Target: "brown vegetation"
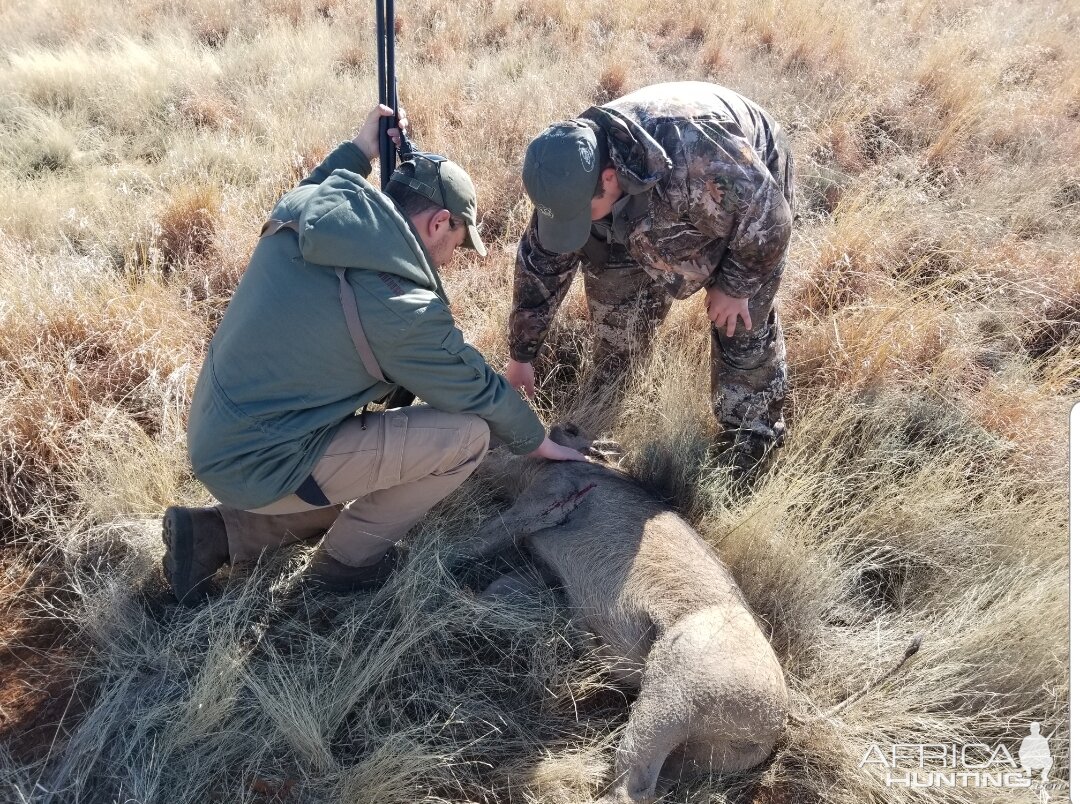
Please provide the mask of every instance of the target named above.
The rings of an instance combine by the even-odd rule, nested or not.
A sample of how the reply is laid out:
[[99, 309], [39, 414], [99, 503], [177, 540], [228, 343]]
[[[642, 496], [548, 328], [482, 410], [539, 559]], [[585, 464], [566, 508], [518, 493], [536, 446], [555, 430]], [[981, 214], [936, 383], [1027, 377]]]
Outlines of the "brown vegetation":
[[[869, 742], [1003, 741], [1013, 750], [1033, 719], [1052, 735], [1055, 784], [1067, 780], [1066, 414], [1080, 395], [1080, 172], [1080, 62], [1075, 4], [947, 0], [710, 2], [693, 8], [634, 1], [480, 0], [465, 4], [399, 2], [400, 89], [419, 143], [461, 161], [477, 183], [489, 261], [463, 255], [445, 274], [461, 327], [497, 366], [507, 356], [504, 331], [515, 242], [531, 211], [517, 178], [526, 143], [548, 123], [649, 82], [704, 77], [748, 94], [788, 127], [797, 157], [799, 215], [781, 299], [793, 380], [790, 445], [751, 497], [738, 497], [708, 461], [707, 324], [699, 298], [677, 304], [623, 401], [583, 398], [574, 380], [588, 377], [587, 320], [580, 288], [573, 289], [542, 367], [542, 411], [620, 440], [628, 468], [666, 494], [727, 561], [778, 650], [797, 712], [775, 757], [757, 772], [678, 786], [673, 802], [1004, 802], [1002, 790], [888, 788], [857, 762]], [[417, 529], [408, 568], [384, 593], [327, 604], [288, 598], [301, 551], [229, 583], [224, 599], [196, 612], [175, 612], [161, 586], [155, 518], [167, 504], [208, 501], [187, 467], [183, 424], [206, 343], [276, 198], [352, 130], [375, 99], [371, 5], [337, 0], [48, 0], [0, 6], [0, 544], [4, 629], [0, 636], [0, 799], [177, 801], [588, 802], [601, 794], [627, 708], [594, 655], [582, 654], [553, 597], [509, 610], [464, 595], [443, 568], [454, 541], [496, 508], [491, 489], [479, 480], [445, 503]], [[820, 713], [896, 658], [916, 629], [927, 633], [923, 649], [890, 683], [836, 717]], [[73, 678], [81, 679], [64, 729], [23, 739], [30, 722], [49, 725]]]

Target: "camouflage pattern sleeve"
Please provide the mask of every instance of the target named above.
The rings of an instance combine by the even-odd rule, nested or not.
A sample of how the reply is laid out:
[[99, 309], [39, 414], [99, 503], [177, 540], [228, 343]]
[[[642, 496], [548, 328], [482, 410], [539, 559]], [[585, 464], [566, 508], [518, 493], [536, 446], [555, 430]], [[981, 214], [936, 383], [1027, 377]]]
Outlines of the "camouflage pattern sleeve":
[[521, 362], [532, 362], [545, 340], [555, 315], [572, 282], [575, 273], [582, 259], [580, 253], [557, 254], [544, 250], [539, 243], [535, 211], [520, 241], [515, 268], [513, 302], [509, 325], [509, 343], [511, 359]]
[[729, 295], [739, 298], [750, 298], [773, 273], [785, 256], [792, 227], [792, 213], [782, 189], [745, 138], [731, 136], [730, 132], [714, 132], [709, 125], [698, 125], [683, 134], [682, 151], [685, 158], [685, 196], [686, 214], [695, 227], [705, 233], [726, 240], [726, 249], [719, 263], [714, 284]]

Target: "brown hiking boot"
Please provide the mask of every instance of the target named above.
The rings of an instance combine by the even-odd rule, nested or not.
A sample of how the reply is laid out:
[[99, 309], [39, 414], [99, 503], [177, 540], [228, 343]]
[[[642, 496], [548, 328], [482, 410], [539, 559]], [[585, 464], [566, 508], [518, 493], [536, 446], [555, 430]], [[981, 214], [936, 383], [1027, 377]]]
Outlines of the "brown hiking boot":
[[320, 545], [313, 554], [310, 562], [304, 573], [305, 582], [314, 590], [335, 593], [345, 593], [361, 591], [373, 591], [381, 587], [391, 575], [400, 561], [401, 555], [396, 546], [389, 549], [378, 562], [370, 565], [355, 567], [342, 563], [335, 559]]
[[162, 537], [166, 550], [162, 560], [164, 575], [178, 601], [185, 605], [196, 605], [205, 599], [211, 589], [213, 575], [230, 560], [224, 520], [215, 508], [190, 508], [175, 506], [167, 509], [164, 515]]

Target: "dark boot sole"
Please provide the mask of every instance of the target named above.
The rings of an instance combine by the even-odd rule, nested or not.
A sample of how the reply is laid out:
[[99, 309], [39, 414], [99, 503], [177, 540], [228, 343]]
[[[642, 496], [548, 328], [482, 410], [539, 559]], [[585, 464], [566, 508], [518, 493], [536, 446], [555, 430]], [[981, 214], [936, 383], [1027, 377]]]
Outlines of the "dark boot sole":
[[210, 578], [192, 579], [192, 567], [194, 560], [194, 533], [190, 514], [181, 507], [170, 507], [165, 512], [162, 522], [162, 540], [166, 548], [162, 561], [162, 568], [166, 579], [179, 603], [188, 606], [195, 606], [205, 600], [210, 590], [211, 584]]

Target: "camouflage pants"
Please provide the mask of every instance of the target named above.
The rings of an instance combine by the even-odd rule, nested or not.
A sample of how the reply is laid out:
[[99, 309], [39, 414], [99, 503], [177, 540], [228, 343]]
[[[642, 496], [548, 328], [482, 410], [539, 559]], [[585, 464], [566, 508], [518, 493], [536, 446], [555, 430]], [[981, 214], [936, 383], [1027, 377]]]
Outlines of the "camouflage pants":
[[[752, 326], [748, 332], [740, 321], [732, 338], [713, 326], [711, 330], [711, 405], [724, 439], [732, 443], [755, 441], [767, 446], [782, 444], [785, 428], [782, 409], [788, 386], [783, 335], [775, 300], [783, 269], [783, 264], [748, 302]], [[616, 382], [630, 362], [650, 349], [653, 334], [668, 312], [672, 301], [661, 283], [651, 278], [623, 247], [613, 244], [605, 267], [586, 266], [585, 290], [594, 332], [593, 358], [598, 382]]]

